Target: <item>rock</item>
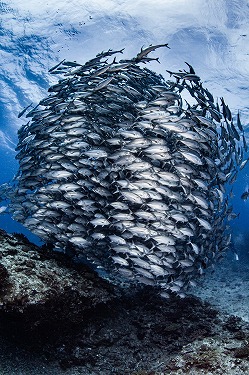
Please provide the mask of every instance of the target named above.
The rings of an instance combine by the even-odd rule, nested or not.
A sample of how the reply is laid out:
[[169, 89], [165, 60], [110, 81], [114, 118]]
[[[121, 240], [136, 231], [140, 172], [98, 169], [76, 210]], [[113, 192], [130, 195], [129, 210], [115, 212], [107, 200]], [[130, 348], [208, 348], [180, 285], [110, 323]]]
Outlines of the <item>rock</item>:
[[64, 254], [52, 252], [47, 246], [39, 247], [29, 242], [24, 235], [16, 234], [11, 235], [2, 230], [0, 232], [0, 314], [2, 315], [15, 317], [20, 315], [22, 322], [27, 321], [29, 325], [38, 323], [45, 320], [61, 320], [66, 319], [67, 321], [76, 322], [84, 320], [83, 313], [101, 304], [105, 304], [115, 298], [115, 295], [113, 286], [98, 276], [98, 274], [84, 265], [78, 265], [69, 260]]
[[[96, 375], [126, 374], [185, 374], [198, 375], [204, 371], [209, 373], [239, 375], [249, 373], [248, 360], [248, 348], [249, 326], [240, 319], [220, 314], [207, 303], [191, 296], [182, 299], [172, 296], [168, 299], [161, 298], [156, 290], [150, 286], [133, 286], [128, 288], [110, 284], [85, 266], [73, 264], [65, 255], [55, 253], [46, 246], [40, 248], [31, 243], [22, 235], [10, 235], [0, 230], [0, 357], [1, 361], [0, 371], [10, 375], [19, 373], [32, 374], [62, 374], [75, 375], [76, 373]], [[242, 332], [244, 338], [241, 346], [241, 337], [235, 338], [237, 332]], [[229, 328], [234, 322], [239, 329], [235, 332]]]

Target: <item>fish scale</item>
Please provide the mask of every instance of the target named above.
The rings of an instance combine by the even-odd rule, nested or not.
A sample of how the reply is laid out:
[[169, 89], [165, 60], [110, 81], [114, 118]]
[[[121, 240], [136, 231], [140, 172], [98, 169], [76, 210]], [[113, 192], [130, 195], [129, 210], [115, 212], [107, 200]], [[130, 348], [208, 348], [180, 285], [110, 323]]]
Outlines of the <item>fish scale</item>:
[[[33, 119], [18, 131], [17, 158], [19, 162], [19, 170], [6, 194], [10, 200], [9, 209], [13, 217], [46, 241], [52, 242], [64, 250], [73, 246], [92, 263], [103, 268], [118, 279], [159, 286], [166, 291], [161, 294], [168, 298], [170, 291], [181, 296], [184, 289], [203, 271], [199, 261], [208, 266], [230, 245], [225, 222], [230, 213], [224, 187], [228, 183], [233, 183], [237, 176], [237, 171], [244, 168], [248, 159], [244, 161], [239, 147], [247, 148], [238, 114], [237, 119], [238, 130], [222, 97], [223, 114], [218, 112], [210, 102], [212, 95], [203, 87], [199, 77], [193, 73], [193, 68], [187, 64], [191, 71], [169, 72], [175, 81], [165, 81], [163, 77], [140, 65], [149, 61], [148, 53], [167, 44], [142, 49], [133, 59], [108, 61], [108, 57], [121, 51], [104, 51], [83, 65], [74, 62], [66, 61], [50, 69], [52, 74], [64, 74], [66, 78], [49, 88], [50, 95], [44, 99], [26, 115]], [[195, 103], [184, 107], [181, 93], [183, 89], [187, 90]], [[208, 235], [212, 228], [212, 236]]]

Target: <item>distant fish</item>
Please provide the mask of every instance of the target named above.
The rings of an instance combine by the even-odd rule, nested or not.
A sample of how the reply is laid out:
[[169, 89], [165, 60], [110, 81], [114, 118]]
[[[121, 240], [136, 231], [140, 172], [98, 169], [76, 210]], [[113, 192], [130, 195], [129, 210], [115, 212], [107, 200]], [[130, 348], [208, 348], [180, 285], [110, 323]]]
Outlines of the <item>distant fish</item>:
[[185, 62], [188, 66], [190, 69], [189, 73], [191, 74], [195, 74], [195, 71], [191, 65], [187, 62]]
[[62, 61], [61, 61], [53, 67], [48, 70], [50, 73], [57, 69], [65, 60], [64, 58]]
[[8, 207], [6, 206], [1, 206], [0, 209], [0, 214], [5, 213]]
[[237, 114], [237, 125], [240, 131], [243, 131], [243, 127], [241, 123], [239, 111]]
[[141, 49], [141, 50], [134, 59], [137, 62], [141, 61], [144, 58], [151, 52], [158, 48], [165, 47], [170, 48], [167, 43], [166, 44], [162, 44], [153, 46], [152, 45], [147, 48], [143, 49], [145, 50]]
[[22, 115], [23, 117], [23, 115], [27, 110], [27, 109], [31, 107], [33, 103], [30, 104], [26, 107], [18, 114], [18, 117], [19, 119]]
[[243, 192], [243, 194], [241, 195], [241, 199], [246, 200], [248, 199], [249, 195], [249, 191], [247, 191]]

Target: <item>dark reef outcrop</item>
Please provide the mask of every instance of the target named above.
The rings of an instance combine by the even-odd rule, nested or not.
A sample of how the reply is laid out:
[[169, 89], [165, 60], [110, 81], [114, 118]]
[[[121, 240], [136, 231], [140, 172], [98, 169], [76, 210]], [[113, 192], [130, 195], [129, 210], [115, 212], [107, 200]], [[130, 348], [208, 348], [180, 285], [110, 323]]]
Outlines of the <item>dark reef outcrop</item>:
[[96, 273], [84, 265], [78, 265], [69, 260], [64, 254], [55, 253], [50, 250], [48, 246], [43, 246], [42, 249], [28, 241], [23, 235], [17, 234], [10, 235], [1, 230], [0, 235], [0, 314], [10, 314], [13, 316], [20, 316], [20, 319], [34, 322], [38, 322], [46, 320], [60, 320], [65, 319], [74, 321], [83, 319], [83, 312], [94, 307], [99, 304], [106, 304], [115, 297], [113, 286], [106, 281], [98, 277]]

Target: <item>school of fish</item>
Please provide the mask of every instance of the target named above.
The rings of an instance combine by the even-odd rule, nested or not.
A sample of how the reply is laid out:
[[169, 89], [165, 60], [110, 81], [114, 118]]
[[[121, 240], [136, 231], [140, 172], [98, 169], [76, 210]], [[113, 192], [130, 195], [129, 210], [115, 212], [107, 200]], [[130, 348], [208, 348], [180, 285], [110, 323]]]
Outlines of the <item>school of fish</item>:
[[[247, 163], [247, 146], [239, 114], [235, 120], [222, 97], [219, 105], [212, 95], [202, 84], [191, 65], [186, 63], [187, 68], [178, 72], [169, 72], [171, 79], [167, 80], [144, 66], [153, 59], [147, 56], [159, 47], [169, 47], [165, 44], [144, 48], [132, 59], [117, 60], [116, 56], [124, 51], [104, 51], [84, 64], [64, 60], [49, 70], [53, 74], [63, 75], [56, 84], [49, 88], [49, 95], [25, 116], [32, 119], [18, 131], [19, 141], [16, 149], [19, 168], [11, 187], [9, 210], [14, 218], [45, 241], [66, 252], [84, 259], [108, 272], [111, 277], [160, 287], [162, 297], [168, 297], [172, 292], [183, 297], [185, 291], [207, 267], [213, 265], [230, 245], [229, 220], [236, 216], [233, 212], [229, 197], [229, 185], [235, 181], [238, 173]], [[190, 103], [183, 99], [186, 93], [192, 98]], [[19, 116], [25, 114], [26, 107]]]

